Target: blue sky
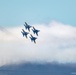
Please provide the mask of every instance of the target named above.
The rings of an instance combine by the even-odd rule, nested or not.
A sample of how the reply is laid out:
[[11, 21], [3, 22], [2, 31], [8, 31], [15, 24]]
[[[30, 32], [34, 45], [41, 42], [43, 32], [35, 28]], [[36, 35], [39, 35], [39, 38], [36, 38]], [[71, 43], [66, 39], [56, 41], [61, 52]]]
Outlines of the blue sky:
[[53, 20], [56, 20], [60, 22], [65, 24], [69, 24], [75, 26], [76, 26], [76, 0], [0, 0], [0, 26], [17, 26], [23, 24], [25, 21], [31, 24], [46, 23], [48, 23]]
[[[6, 0], [8, 1], [1, 0], [0, 3], [0, 66], [12, 64], [16, 64], [29, 62], [34, 63], [50, 63], [54, 62], [66, 64], [67, 63], [74, 63], [76, 64], [76, 28], [76, 11], [75, 9], [76, 5], [76, 1], [74, 0], [38, 0], [27, 0], [29, 1], [23, 0]], [[33, 34], [32, 29], [33, 28], [30, 28], [30, 32], [29, 31], [25, 29], [25, 31], [29, 32], [29, 33], [27, 37], [29, 38], [27, 39], [21, 35], [21, 29], [24, 29], [24, 26], [22, 25], [25, 21], [39, 30], [40, 30], [38, 38], [37, 36]], [[30, 34], [31, 34], [39, 39], [36, 40], [36, 44], [35, 44], [32, 42], [31, 41], [29, 37], [30, 37]], [[53, 20], [55, 21], [52, 21]]]

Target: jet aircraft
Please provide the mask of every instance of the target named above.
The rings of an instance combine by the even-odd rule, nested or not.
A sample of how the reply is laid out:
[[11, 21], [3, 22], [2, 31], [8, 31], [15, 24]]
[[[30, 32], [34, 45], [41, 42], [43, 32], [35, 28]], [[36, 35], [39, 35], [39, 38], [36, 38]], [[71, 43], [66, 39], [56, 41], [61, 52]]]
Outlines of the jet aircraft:
[[33, 26], [28, 25], [25, 21], [24, 27], [25, 25], [25, 29], [29, 29], [27, 30], [30, 31], [30, 28]]
[[26, 33], [24, 29], [23, 28], [21, 32], [24, 38], [24, 35], [27, 39], [27, 35], [29, 34], [27, 31]]
[[32, 31], [34, 31], [32, 32], [38, 36], [38, 32], [41, 31], [34, 28], [36, 27], [33, 27]]
[[31, 35], [30, 38], [32, 42], [36, 43], [36, 39], [38, 38], [32, 36], [32, 34], [29, 35]]

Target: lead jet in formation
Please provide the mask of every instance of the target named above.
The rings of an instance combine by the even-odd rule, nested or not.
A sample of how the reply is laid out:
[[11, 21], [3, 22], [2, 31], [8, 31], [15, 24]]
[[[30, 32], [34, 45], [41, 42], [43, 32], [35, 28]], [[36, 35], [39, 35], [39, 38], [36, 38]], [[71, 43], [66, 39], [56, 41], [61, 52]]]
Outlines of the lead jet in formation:
[[27, 30], [30, 31], [30, 28], [33, 26], [28, 25], [25, 21], [24, 27], [25, 25], [25, 29], [29, 29]]
[[36, 27], [33, 27], [32, 31], [34, 31], [32, 32], [38, 36], [38, 32], [41, 31], [34, 28]]
[[24, 29], [23, 28], [21, 32], [24, 38], [24, 35], [27, 39], [27, 35], [29, 34], [27, 31], [26, 33]]
[[36, 39], [38, 38], [35, 37], [31, 35], [33, 34], [30, 34], [30, 38], [32, 42], [36, 43]]

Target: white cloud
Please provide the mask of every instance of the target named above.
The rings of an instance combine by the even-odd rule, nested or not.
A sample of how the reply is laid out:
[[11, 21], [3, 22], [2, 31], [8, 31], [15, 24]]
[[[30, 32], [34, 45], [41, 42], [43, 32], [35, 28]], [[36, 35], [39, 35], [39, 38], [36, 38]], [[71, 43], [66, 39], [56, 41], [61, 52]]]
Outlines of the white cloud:
[[[42, 63], [47, 62], [51, 63], [52, 62], [67, 63], [76, 63], [76, 57], [75, 59], [76, 55], [76, 27], [72, 27], [71, 25], [65, 25], [61, 23], [54, 21], [47, 25], [43, 24], [32, 25], [34, 26], [38, 29], [40, 29], [40, 32], [37, 40], [35, 41], [38, 43], [34, 44], [35, 43], [31, 42], [29, 38], [27, 39], [23, 37], [22, 38], [21, 29], [25, 27], [21, 27], [9, 28], [8, 29], [10, 33], [5, 33], [7, 32], [0, 31], [0, 66], [10, 64], [15, 64], [29, 62], [37, 62]], [[32, 31], [31, 32], [32, 34]]]

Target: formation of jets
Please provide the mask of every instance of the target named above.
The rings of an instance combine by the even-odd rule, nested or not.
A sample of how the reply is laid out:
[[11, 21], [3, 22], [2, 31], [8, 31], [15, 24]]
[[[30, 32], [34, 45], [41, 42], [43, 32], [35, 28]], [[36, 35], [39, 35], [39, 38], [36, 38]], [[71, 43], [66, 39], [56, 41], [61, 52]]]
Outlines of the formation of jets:
[[[40, 30], [38, 30], [34, 27], [29, 25], [25, 22], [24, 26], [25, 28], [25, 30], [23, 28], [21, 32], [23, 36], [24, 37], [29, 38], [26, 36], [28, 36], [29, 33], [30, 35], [29, 37], [30, 38], [32, 42], [36, 43], [36, 41], [37, 37], [35, 37], [31, 34], [30, 33], [30, 32], [31, 29], [33, 33], [38, 36], [38, 32], [40, 32]], [[27, 30], [29, 31], [29, 32], [24, 31]]]

